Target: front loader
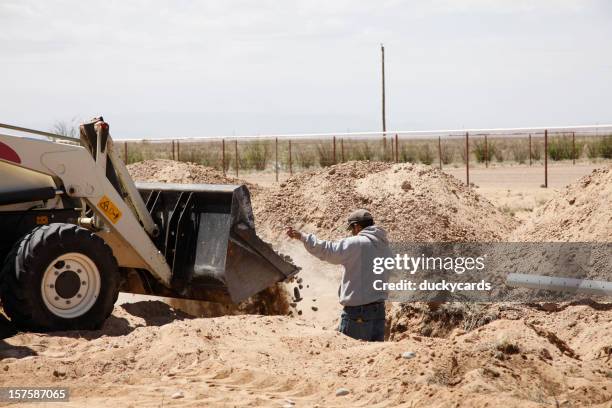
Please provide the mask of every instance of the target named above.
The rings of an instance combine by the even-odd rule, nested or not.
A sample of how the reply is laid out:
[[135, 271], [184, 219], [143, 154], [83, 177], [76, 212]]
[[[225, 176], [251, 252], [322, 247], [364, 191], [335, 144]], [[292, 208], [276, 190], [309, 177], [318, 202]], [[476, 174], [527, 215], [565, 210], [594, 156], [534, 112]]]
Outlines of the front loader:
[[[134, 183], [114, 148], [108, 125], [101, 117], [80, 126], [80, 140], [29, 130], [27, 137], [0, 134], [0, 259], [4, 261], [0, 274], [0, 297], [4, 311], [19, 328], [39, 331], [98, 328], [111, 313], [119, 291], [160, 296], [230, 303], [238, 303], [276, 283], [290, 278], [300, 270], [256, 235], [249, 192], [245, 185], [229, 185]], [[5, 128], [22, 131], [27, 129], [1, 124]]]

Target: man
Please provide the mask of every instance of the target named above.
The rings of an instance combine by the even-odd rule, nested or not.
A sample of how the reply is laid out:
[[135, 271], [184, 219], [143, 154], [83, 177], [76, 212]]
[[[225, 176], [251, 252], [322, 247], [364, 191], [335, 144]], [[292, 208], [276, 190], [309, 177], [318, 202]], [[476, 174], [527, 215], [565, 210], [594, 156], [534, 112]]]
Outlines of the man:
[[372, 283], [376, 280], [388, 281], [388, 273], [378, 274], [373, 274], [373, 259], [379, 257], [392, 257], [385, 231], [376, 225], [370, 212], [360, 208], [349, 215], [347, 230], [351, 231], [352, 236], [336, 241], [326, 241], [317, 239], [313, 234], [304, 234], [292, 228], [287, 229], [287, 235], [291, 238], [301, 240], [309, 253], [322, 260], [330, 263], [343, 265], [344, 269], [339, 289], [339, 296], [340, 302], [344, 307], [339, 328], [339, 332], [356, 339], [371, 341], [384, 341], [385, 309], [386, 292], [375, 290]]

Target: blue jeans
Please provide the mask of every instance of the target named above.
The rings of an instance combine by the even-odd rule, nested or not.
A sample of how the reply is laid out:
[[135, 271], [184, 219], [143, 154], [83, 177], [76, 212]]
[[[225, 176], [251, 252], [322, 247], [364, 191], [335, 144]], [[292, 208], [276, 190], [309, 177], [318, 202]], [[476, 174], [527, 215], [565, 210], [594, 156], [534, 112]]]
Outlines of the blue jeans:
[[341, 319], [338, 331], [350, 337], [358, 340], [373, 341], [384, 341], [385, 323], [385, 306], [384, 302], [380, 302], [362, 306], [345, 306], [341, 315]]

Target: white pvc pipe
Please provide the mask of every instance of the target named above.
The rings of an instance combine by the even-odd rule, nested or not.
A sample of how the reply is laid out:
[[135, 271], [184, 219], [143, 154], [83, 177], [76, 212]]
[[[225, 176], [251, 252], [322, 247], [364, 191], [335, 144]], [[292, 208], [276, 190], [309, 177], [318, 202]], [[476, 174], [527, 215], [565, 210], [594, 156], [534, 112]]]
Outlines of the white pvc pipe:
[[418, 136], [464, 136], [466, 132], [476, 135], [481, 134], [495, 134], [504, 135], [533, 133], [534, 134], [542, 133], [546, 130], [553, 132], [592, 131], [612, 131], [612, 124], [605, 124], [601, 125], [554, 126], [544, 127], [493, 128], [487, 129], [459, 129], [437, 130], [425, 130], [421, 131], [415, 130], [406, 131], [398, 130], [358, 132], [314, 133], [280, 134], [261, 134], [257, 135], [225, 136], [187, 137], [161, 138], [116, 138], [115, 140], [119, 142], [140, 142], [144, 141], [155, 142], [166, 142], [179, 139], [183, 141], [193, 140], [228, 139], [238, 139], [261, 138], [269, 139], [276, 138], [314, 138], [352, 136], [381, 136], [384, 134], [390, 137], [395, 134]]
[[[167, 142], [179, 139], [183, 141], [192, 141], [218, 139], [281, 138], [320, 138], [337, 136], [340, 137], [344, 136], [348, 137], [353, 136], [381, 136], [384, 134], [391, 136], [395, 134], [418, 136], [464, 136], [466, 132], [476, 135], [481, 134], [494, 135], [492, 134], [508, 135], [517, 134], [515, 135], [531, 133], [534, 134], [542, 133], [547, 129], [549, 133], [554, 132], [590, 131], [594, 132], [603, 131], [612, 131], [612, 124], [600, 124], [602, 125], [549, 126], [505, 128], [490, 128], [454, 129], [428, 130], [399, 130], [356, 132], [312, 133], [280, 134], [269, 134], [230, 136], [226, 135], [199, 137], [148, 138], [113, 138], [118, 142], [140, 142], [144, 141], [155, 142]], [[20, 132], [36, 134], [38, 135], [79, 142], [79, 140], [46, 132], [0, 123], [0, 128], [12, 129]]]
[[550, 290], [557, 291], [586, 293], [595, 295], [612, 296], [612, 282], [569, 278], [565, 278], [537, 275], [533, 275], [512, 273], [507, 276], [506, 282], [508, 286]]

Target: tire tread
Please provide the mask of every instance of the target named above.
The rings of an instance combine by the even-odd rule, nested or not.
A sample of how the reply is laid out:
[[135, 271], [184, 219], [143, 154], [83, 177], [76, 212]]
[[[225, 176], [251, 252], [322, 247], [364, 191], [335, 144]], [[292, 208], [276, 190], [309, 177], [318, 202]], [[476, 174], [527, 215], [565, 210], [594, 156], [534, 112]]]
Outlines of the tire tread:
[[[0, 292], [5, 312], [16, 326], [23, 329], [41, 331], [75, 329], [95, 329], [101, 326], [112, 312], [114, 304], [118, 297], [119, 276], [117, 262], [110, 248], [102, 238], [85, 229], [73, 224], [55, 223], [37, 227], [16, 242], [6, 258], [0, 272]], [[110, 263], [105, 271], [98, 265], [102, 280], [102, 287], [107, 282], [111, 287], [100, 289], [100, 297], [94, 306], [85, 315], [72, 319], [62, 319], [58, 317], [50, 320], [38, 311], [40, 307], [28, 287], [38, 267], [38, 260], [54, 246], [59, 248], [66, 252], [74, 251], [75, 243], [88, 246], [89, 250], [99, 254]], [[103, 302], [95, 313], [94, 310], [99, 302]], [[105, 289], [110, 291], [106, 297], [101, 294], [106, 293]]]

